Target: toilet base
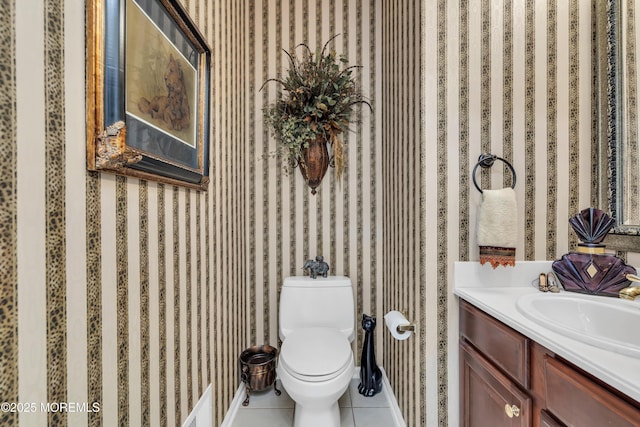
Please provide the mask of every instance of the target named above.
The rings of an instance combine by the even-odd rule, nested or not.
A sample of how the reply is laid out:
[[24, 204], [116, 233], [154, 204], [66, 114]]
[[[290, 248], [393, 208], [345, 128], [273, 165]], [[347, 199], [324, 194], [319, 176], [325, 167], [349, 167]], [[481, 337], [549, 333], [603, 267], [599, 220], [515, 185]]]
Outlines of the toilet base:
[[296, 402], [294, 413], [294, 427], [340, 427], [340, 411], [338, 402], [336, 402], [328, 408], [326, 407], [321, 408], [305, 407]]
[[277, 374], [282, 386], [295, 403], [294, 422], [294, 427], [340, 427], [340, 412], [338, 401], [347, 389], [354, 374], [353, 354], [349, 351], [349, 360], [341, 372], [337, 373], [335, 377], [322, 381], [304, 381], [293, 375], [288, 371], [286, 364], [281, 361], [276, 368]]

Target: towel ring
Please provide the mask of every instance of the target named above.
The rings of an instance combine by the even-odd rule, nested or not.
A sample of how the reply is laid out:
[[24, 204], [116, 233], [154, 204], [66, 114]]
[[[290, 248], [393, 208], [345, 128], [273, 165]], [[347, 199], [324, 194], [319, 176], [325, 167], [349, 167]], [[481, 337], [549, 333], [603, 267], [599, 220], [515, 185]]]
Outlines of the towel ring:
[[477, 189], [480, 193], [484, 193], [477, 183], [475, 175], [478, 167], [479, 166], [483, 168], [489, 168], [493, 166], [495, 160], [500, 160], [506, 164], [512, 173], [513, 179], [511, 188], [515, 188], [516, 180], [516, 173], [512, 165], [506, 160], [502, 158], [492, 154], [488, 153], [484, 153], [479, 156], [478, 163], [474, 167], [472, 174], [474, 184]]

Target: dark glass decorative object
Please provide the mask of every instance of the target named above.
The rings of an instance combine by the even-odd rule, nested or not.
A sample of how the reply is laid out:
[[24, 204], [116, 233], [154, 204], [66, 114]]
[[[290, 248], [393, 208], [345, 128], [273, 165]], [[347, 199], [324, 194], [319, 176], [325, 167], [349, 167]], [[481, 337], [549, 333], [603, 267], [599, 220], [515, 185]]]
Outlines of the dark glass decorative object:
[[359, 393], [367, 397], [371, 397], [378, 393], [382, 390], [382, 373], [376, 362], [375, 356], [374, 339], [374, 332], [376, 325], [376, 318], [363, 313], [362, 322], [362, 327], [365, 332], [365, 337], [361, 356], [360, 371], [360, 382], [358, 388]]
[[577, 251], [566, 254], [552, 264], [552, 268], [566, 291], [597, 295], [617, 297], [620, 290], [628, 286], [630, 282], [626, 277], [627, 274], [636, 274], [635, 268], [625, 264], [623, 260], [612, 254], [605, 253], [605, 246], [602, 242], [611, 228], [615, 225], [615, 221], [601, 210], [594, 208], [586, 208], [568, 221], [582, 242], [578, 244]]

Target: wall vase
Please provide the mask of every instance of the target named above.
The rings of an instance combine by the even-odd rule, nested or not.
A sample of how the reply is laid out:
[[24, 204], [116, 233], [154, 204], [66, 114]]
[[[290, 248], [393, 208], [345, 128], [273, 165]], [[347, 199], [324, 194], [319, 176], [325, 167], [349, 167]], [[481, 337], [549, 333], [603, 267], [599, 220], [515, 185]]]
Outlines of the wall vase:
[[311, 194], [315, 195], [317, 188], [325, 175], [330, 163], [330, 157], [328, 151], [326, 138], [319, 136], [314, 139], [309, 141], [309, 146], [303, 149], [298, 163], [303, 177], [311, 189]]

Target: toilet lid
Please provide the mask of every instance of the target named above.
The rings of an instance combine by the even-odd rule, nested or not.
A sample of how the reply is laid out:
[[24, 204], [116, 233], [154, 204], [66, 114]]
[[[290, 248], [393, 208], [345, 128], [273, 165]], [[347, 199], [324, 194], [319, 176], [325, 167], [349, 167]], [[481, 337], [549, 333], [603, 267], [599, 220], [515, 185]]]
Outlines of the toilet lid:
[[340, 373], [351, 363], [352, 357], [351, 347], [346, 336], [337, 330], [326, 328], [307, 328], [296, 330], [289, 334], [282, 345], [279, 361], [284, 369], [296, 377], [309, 381], [322, 381], [327, 380]]

